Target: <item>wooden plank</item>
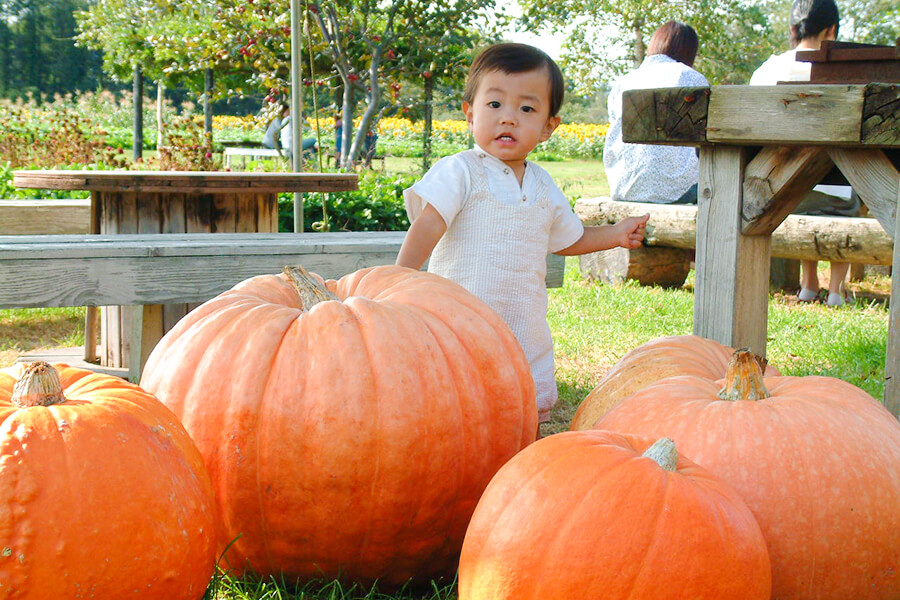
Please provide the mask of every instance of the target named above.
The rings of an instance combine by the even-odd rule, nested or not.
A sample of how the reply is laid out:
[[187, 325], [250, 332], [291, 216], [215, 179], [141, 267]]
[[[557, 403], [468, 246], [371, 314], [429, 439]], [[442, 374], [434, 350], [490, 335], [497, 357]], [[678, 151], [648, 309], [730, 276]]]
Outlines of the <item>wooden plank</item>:
[[797, 206], [811, 189], [832, 168], [833, 164], [826, 151], [816, 147], [774, 146], [763, 148], [750, 162], [745, 170], [743, 188], [742, 230], [745, 235], [770, 235]]
[[[181, 194], [167, 194], [162, 196], [162, 234], [185, 233], [185, 197]], [[163, 330], [168, 331], [190, 310], [189, 305], [185, 303], [163, 305]]]
[[0, 235], [59, 234], [83, 234], [90, 233], [91, 217], [91, 199], [84, 199], [30, 200], [0, 200]]
[[828, 144], [859, 145], [861, 141], [861, 130], [865, 85], [829, 85], [807, 84], [802, 85], [754, 86], [715, 86], [710, 97], [707, 130], [707, 139], [711, 142], [750, 144]]
[[688, 88], [667, 88], [643, 90], [628, 90], [623, 95], [623, 129], [622, 133], [624, 142], [649, 143], [665, 143], [669, 145], [695, 145], [704, 143], [706, 139], [707, 114], [710, 94], [710, 87], [690, 87]]
[[[871, 144], [876, 145], [882, 144], [896, 146], [900, 143], [900, 84], [879, 84], [867, 86], [865, 95], [862, 119], [862, 138]], [[897, 62], [898, 68], [900, 68], [900, 61]]]
[[765, 355], [766, 344], [770, 238], [766, 236], [746, 236], [740, 233], [743, 172], [746, 160], [746, 150], [739, 147], [717, 147], [701, 147], [697, 237], [694, 324], [693, 329], [694, 334], [713, 339], [733, 347], [748, 347], [760, 355]]
[[[885, 265], [892, 265], [893, 243], [890, 237], [875, 219], [796, 215], [789, 215], [771, 235], [771, 257], [798, 260], [831, 260], [843, 262]], [[665, 205], [612, 201], [607, 198], [578, 199], [575, 206], [576, 213], [586, 225], [598, 225], [615, 223], [627, 217], [650, 214], [645, 240], [647, 247], [693, 249], [696, 243], [698, 210], [696, 206]]]
[[830, 148], [828, 154], [874, 216], [890, 235], [895, 231], [897, 204], [893, 199], [897, 197], [900, 184], [900, 174], [881, 149], [858, 149]]
[[218, 171], [214, 172], [162, 171], [106, 171], [21, 170], [13, 172], [13, 185], [23, 188], [83, 190], [159, 192], [178, 192], [194, 194], [213, 193], [241, 193], [251, 189], [260, 192], [347, 191], [357, 189], [357, 175], [342, 173], [255, 173]]
[[[884, 403], [887, 409], [895, 416], [900, 418], [900, 277], [892, 277], [890, 303], [890, 311], [886, 352], [884, 398]], [[900, 244], [895, 244], [893, 265], [900, 266]], [[898, 185], [898, 193], [896, 197], [897, 204], [900, 205], [900, 185]], [[894, 239], [900, 239], [900, 231], [894, 231]], [[900, 219], [896, 219], [896, 224], [900, 228]]]

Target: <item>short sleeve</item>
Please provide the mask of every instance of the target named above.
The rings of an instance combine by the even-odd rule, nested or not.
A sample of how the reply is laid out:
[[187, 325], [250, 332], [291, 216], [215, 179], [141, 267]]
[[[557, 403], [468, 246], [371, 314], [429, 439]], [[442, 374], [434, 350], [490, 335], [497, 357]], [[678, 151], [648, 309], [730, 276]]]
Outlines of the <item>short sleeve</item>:
[[699, 72], [691, 68], [686, 68], [679, 78], [678, 86], [687, 87], [696, 87], [709, 86], [708, 80]]
[[554, 213], [553, 222], [551, 226], [548, 249], [552, 253], [565, 249], [577, 242], [583, 236], [584, 227], [580, 219], [574, 212], [565, 196], [548, 175], [547, 176], [551, 203]]
[[427, 204], [431, 204], [441, 216], [447, 227], [451, 225], [456, 216], [462, 208], [470, 187], [470, 175], [463, 158], [458, 155], [441, 158], [417, 183], [404, 191], [404, 201], [410, 222], [414, 221], [422, 212]]

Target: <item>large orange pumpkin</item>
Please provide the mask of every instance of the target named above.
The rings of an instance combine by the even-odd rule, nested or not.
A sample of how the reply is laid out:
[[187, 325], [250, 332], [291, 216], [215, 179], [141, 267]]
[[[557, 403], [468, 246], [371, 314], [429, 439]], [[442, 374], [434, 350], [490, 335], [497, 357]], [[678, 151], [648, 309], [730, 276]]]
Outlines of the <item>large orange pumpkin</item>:
[[510, 329], [488, 306], [448, 279], [399, 267], [388, 266], [365, 269], [327, 283], [327, 293], [298, 274], [254, 277], [193, 310], [168, 333], [149, 357], [141, 383], [175, 411], [198, 445], [211, 473], [224, 521], [222, 547], [236, 539], [226, 557], [233, 568], [303, 578], [320, 576], [398, 584], [414, 576], [421, 579], [454, 573], [468, 520], [492, 475], [515, 453], [535, 439], [537, 420], [534, 385], [526, 358]]
[[[590, 428], [621, 401], [641, 389], [664, 378], [680, 375], [688, 375], [717, 380], [724, 377], [733, 349], [714, 340], [692, 335], [682, 335], [657, 338], [633, 349], [620, 359], [604, 376], [598, 384], [581, 403], [570, 425], [570, 430], [582, 430]], [[781, 374], [771, 365], [766, 366], [766, 375], [777, 375]]]
[[768, 545], [773, 571], [773, 597], [779, 599], [858, 600], [895, 600], [900, 597], [900, 424], [883, 406], [859, 388], [837, 379], [825, 377], [762, 377], [759, 367], [749, 353], [738, 351], [724, 381], [690, 377], [671, 377], [641, 390], [607, 414], [596, 427], [641, 435], [671, 437], [683, 454], [733, 485], [742, 495], [759, 522]]
[[652, 440], [602, 431], [565, 432], [541, 440], [512, 458], [495, 476], [478, 505], [467, 532], [460, 561], [459, 600], [572, 600], [576, 599], [639, 600], [769, 600], [771, 589], [770, 567], [762, 532], [745, 503], [733, 488], [678, 454], [670, 440], [662, 439], [651, 445]]
[[35, 363], [0, 370], [0, 598], [36, 600], [54, 598], [126, 598], [185, 600], [202, 598], [212, 576], [215, 562], [215, 517], [211, 485], [199, 453], [173, 414], [150, 394], [121, 379], [59, 364]]

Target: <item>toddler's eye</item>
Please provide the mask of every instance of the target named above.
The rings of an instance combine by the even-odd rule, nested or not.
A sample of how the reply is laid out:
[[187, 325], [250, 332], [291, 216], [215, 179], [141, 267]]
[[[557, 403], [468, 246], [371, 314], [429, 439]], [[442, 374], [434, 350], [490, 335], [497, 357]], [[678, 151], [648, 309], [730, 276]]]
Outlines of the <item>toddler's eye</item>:
[[522, 111], [527, 113], [530, 112], [534, 112], [535, 109], [533, 107], [529, 106], [523, 106], [521, 109]]
[[488, 103], [488, 106], [492, 108], [500, 108], [501, 105], [499, 101], [492, 101]]

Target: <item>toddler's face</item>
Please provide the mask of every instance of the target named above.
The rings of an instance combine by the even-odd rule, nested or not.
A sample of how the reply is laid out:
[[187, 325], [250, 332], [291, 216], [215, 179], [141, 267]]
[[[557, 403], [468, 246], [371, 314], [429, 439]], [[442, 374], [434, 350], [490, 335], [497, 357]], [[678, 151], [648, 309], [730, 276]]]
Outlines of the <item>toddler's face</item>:
[[549, 116], [551, 80], [545, 68], [525, 72], [508, 74], [498, 70], [483, 72], [471, 104], [464, 102], [463, 107], [470, 128], [477, 144], [487, 152], [509, 164], [522, 163], [537, 144], [549, 138], [560, 122], [559, 116]]

